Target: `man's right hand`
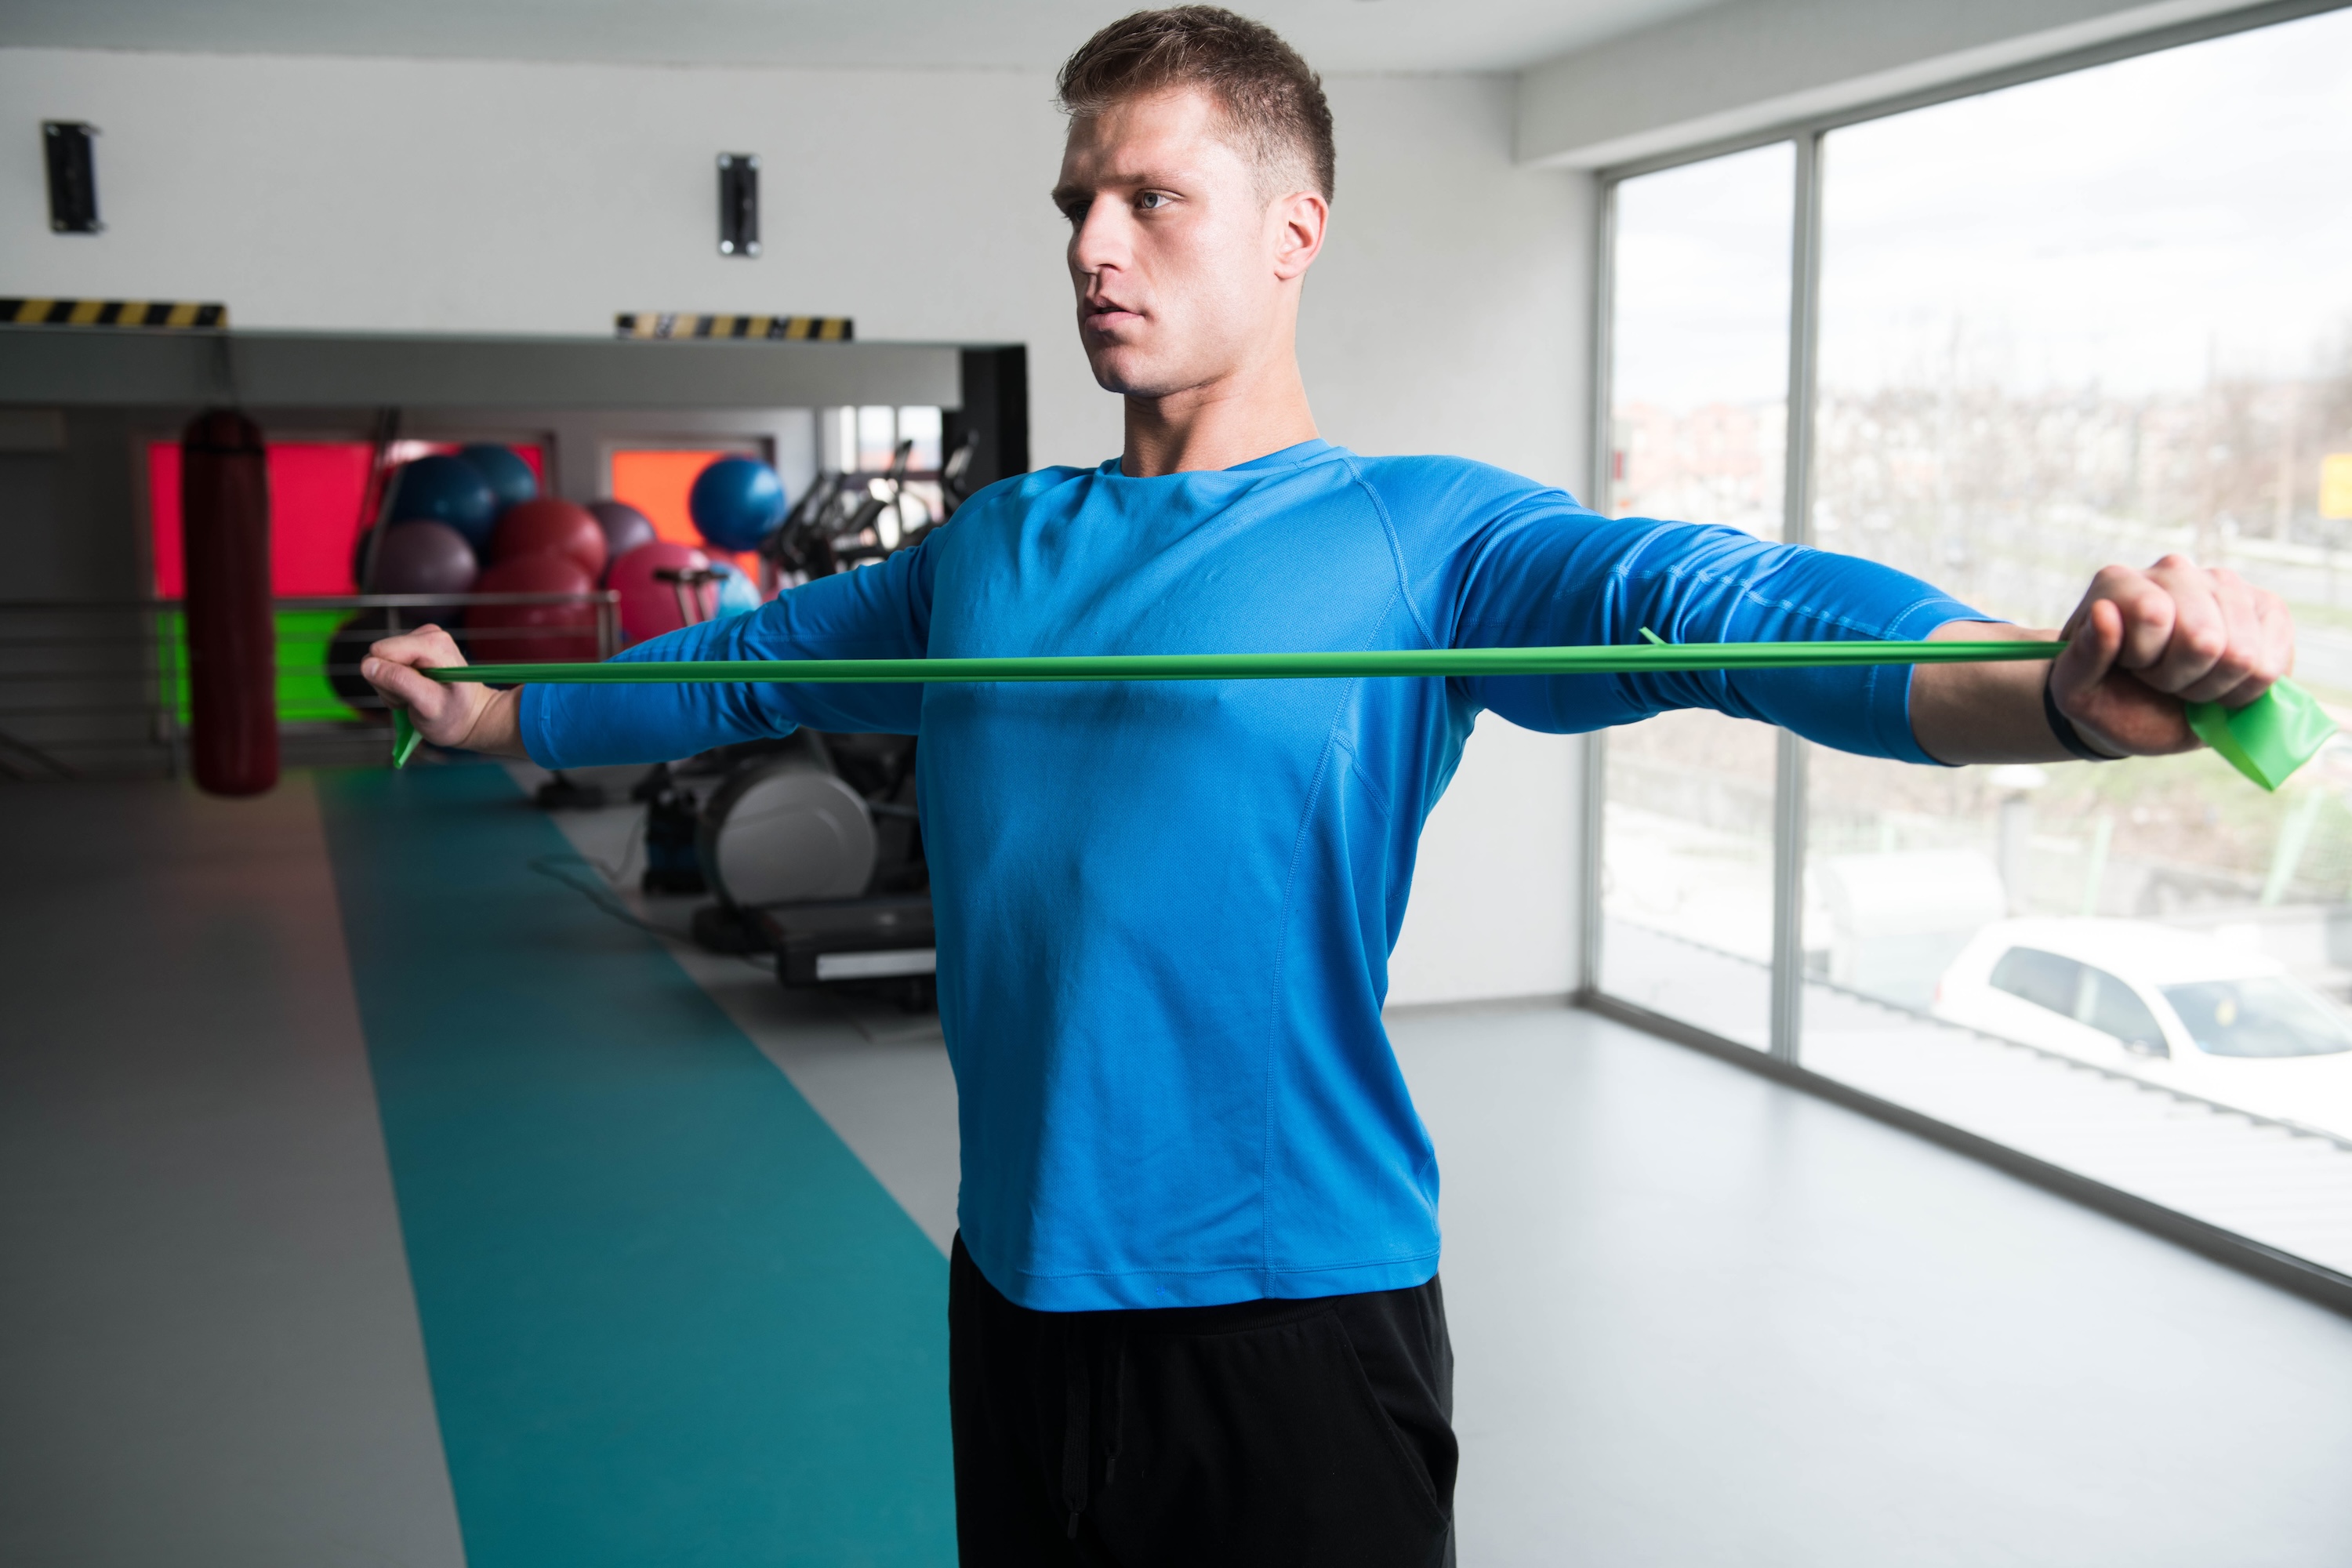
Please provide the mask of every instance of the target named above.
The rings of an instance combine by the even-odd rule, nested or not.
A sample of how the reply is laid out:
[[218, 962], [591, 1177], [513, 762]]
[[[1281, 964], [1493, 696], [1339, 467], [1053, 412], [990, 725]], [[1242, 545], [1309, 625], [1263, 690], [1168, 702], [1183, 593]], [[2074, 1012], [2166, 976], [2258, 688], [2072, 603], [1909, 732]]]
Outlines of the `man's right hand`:
[[361, 667], [361, 674], [392, 708], [407, 710], [417, 731], [435, 745], [519, 758], [525, 757], [516, 717], [520, 688], [496, 692], [479, 683], [441, 683], [418, 673], [423, 668], [462, 667], [467, 662], [450, 635], [435, 625], [374, 642]]

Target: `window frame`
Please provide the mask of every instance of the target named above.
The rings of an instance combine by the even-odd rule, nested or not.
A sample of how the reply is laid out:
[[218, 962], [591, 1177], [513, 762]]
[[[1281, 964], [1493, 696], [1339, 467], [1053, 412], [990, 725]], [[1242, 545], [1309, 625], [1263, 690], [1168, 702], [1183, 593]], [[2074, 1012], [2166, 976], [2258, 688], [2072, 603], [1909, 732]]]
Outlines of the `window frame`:
[[[1773, 832], [1773, 933], [1768, 1050], [1764, 1053], [1614, 996], [1602, 985], [1602, 886], [1607, 785], [1606, 731], [1583, 736], [1578, 798], [1580, 865], [1576, 1005], [1708, 1053], [1905, 1128], [2352, 1315], [2352, 1278], [1811, 1072], [1801, 1065], [1803, 875], [1807, 846], [1807, 745], [1785, 729], [1777, 733]], [[1918, 89], [1600, 169], [1592, 265], [1588, 498], [1605, 508], [1611, 483], [1619, 191], [1629, 180], [1783, 142], [1793, 143], [1792, 250], [1782, 538], [1792, 544], [1812, 542], [1812, 474], [1821, 311], [1823, 143], [1832, 131], [2140, 57], [2351, 8], [2352, 0], [2272, 0], [2264, 4], [2158, 27]]]

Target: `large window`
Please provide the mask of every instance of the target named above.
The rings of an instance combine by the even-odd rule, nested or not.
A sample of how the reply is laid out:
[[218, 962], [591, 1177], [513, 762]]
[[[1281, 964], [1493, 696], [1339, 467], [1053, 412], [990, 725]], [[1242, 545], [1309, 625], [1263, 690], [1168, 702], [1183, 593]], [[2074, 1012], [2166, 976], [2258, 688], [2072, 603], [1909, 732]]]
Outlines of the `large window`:
[[[1790, 537], [1879, 560], [1937, 583], [1992, 617], [2055, 627], [2099, 565], [2182, 552], [2275, 589], [2298, 616], [2303, 683], [2352, 710], [2352, 19], [2339, 11], [1847, 125], [1811, 128], [1779, 145], [1783, 253], [1774, 270], [1817, 378], [1776, 454], [1812, 452]], [[1656, 721], [1609, 737], [1599, 988], [2305, 1259], [2352, 1275], [2352, 748], [2332, 750], [2273, 797], [2207, 755], [2100, 765], [1918, 769], [1806, 747], [1776, 784], [1727, 721], [1690, 718], [1677, 755]], [[1725, 465], [1690, 435], [1694, 409], [1786, 408], [1787, 366], [1771, 405], [1736, 331], [1713, 367], [1723, 295], [1703, 298], [1654, 236], [1663, 194], [1760, 167], [1763, 149], [1617, 183], [1610, 500], [1618, 510], [1727, 521]], [[1818, 245], [1818, 289], [1790, 289], [1790, 254]], [[1759, 1012], [1776, 950], [1796, 1007]], [[1733, 208], [1720, 201], [1681, 220], [1693, 244]], [[1702, 784], [1711, 769], [1746, 782], [1738, 810]], [[1759, 907], [1797, 929], [1757, 933]], [[1644, 443], [1683, 467], [1641, 468]], [[1714, 899], [1686, 863], [1714, 866]]]
[[[1615, 193], [1616, 283], [1612, 315], [1607, 511], [1730, 525], [1774, 541], [1782, 535], [1790, 288], [1792, 149], [1783, 142], [1622, 183]], [[1760, 1049], [1768, 1043], [1772, 910], [1774, 732], [1762, 725], [1689, 710], [1666, 714], [1615, 732], [1606, 751], [1601, 954], [1604, 987], [1623, 999]]]

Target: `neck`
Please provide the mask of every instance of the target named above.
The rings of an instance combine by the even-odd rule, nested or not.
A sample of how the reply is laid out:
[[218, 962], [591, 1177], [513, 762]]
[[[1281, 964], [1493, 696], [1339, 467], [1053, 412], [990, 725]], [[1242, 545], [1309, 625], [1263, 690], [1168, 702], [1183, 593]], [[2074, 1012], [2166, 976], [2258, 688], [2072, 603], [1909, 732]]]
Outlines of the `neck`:
[[1129, 395], [1125, 402], [1125, 444], [1121, 472], [1131, 478], [1158, 477], [1180, 472], [1223, 469], [1317, 437], [1318, 433], [1295, 357], [1286, 349], [1263, 363], [1181, 392], [1154, 398]]

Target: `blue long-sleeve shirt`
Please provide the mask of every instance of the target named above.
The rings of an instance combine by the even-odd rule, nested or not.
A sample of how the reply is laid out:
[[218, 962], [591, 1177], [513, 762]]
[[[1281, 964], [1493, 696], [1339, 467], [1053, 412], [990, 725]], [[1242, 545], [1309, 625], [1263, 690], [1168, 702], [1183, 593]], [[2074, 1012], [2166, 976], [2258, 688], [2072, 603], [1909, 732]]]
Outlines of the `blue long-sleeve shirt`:
[[[940, 1016], [961, 1096], [962, 1235], [984, 1277], [1018, 1303], [1051, 1310], [1213, 1304], [1264, 1297], [1311, 1297], [1420, 1284], [1437, 1268], [1438, 1169], [1381, 1024], [1388, 958], [1402, 921], [1419, 835], [1483, 709], [1537, 731], [1580, 732], [1688, 706], [1766, 721], [1853, 752], [1927, 762], [1909, 730], [1907, 667], [1639, 676], [1069, 684], [530, 686], [520, 709], [528, 752], [547, 767], [667, 758], [792, 728], [920, 733], [919, 793], [935, 906]], [[1118, 468], [1045, 469], [990, 487], [915, 551], [787, 593], [757, 611], [643, 643], [623, 658], [671, 659], [1235, 652], [1628, 643], [1646, 626], [1671, 642], [1917, 637], [1973, 611], [1915, 579], [1860, 559], [1762, 542], [1736, 531], [1595, 515], [1559, 490], [1462, 459], [1363, 458], [1314, 440], [1226, 470], [1129, 479]]]

